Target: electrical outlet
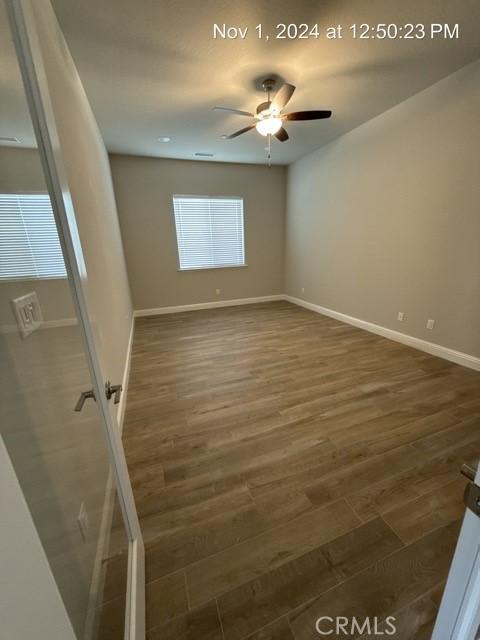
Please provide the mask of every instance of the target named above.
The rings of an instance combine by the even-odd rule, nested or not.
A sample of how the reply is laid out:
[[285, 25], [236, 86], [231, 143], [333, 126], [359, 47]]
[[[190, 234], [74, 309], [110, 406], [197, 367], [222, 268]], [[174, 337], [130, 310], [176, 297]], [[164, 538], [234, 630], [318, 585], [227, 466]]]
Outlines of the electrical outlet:
[[430, 330], [432, 330], [433, 329], [435, 324], [435, 320], [433, 319], [428, 319], [426, 324], [426, 328]]
[[301, 289], [301, 293], [304, 294], [305, 293], [305, 289], [303, 286]]
[[221, 289], [217, 288], [216, 291], [216, 295], [220, 295], [221, 291]]
[[84, 541], [87, 539], [89, 530], [89, 521], [88, 516], [85, 505], [82, 501], [80, 508], [79, 513], [77, 518], [79, 527], [82, 537]]
[[403, 321], [405, 320], [405, 316], [404, 312], [400, 311], [399, 313], [398, 311], [397, 320], [399, 321]]

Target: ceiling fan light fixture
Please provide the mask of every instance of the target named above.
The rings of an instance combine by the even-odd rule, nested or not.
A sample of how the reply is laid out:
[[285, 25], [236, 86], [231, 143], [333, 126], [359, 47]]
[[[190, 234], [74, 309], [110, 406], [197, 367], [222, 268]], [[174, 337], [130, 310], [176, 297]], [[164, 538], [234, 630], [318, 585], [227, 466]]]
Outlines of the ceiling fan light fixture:
[[273, 116], [269, 116], [258, 121], [255, 125], [256, 129], [261, 135], [265, 136], [269, 135], [273, 135], [279, 131], [282, 126], [282, 121], [280, 118]]
[[260, 103], [256, 108], [255, 113], [229, 107], [213, 107], [214, 110], [221, 111], [251, 118], [250, 124], [230, 134], [220, 136], [225, 140], [232, 140], [255, 129], [258, 133], [267, 138], [266, 142], [267, 162], [271, 167], [271, 150], [272, 136], [283, 143], [289, 140], [289, 136], [283, 124], [290, 121], [306, 121], [323, 119], [331, 117], [331, 110], [313, 110], [284, 113], [285, 108], [295, 92], [295, 86], [284, 82], [271, 98], [271, 93], [275, 84], [274, 79], [268, 78], [263, 81], [263, 88], [266, 93], [267, 100]]

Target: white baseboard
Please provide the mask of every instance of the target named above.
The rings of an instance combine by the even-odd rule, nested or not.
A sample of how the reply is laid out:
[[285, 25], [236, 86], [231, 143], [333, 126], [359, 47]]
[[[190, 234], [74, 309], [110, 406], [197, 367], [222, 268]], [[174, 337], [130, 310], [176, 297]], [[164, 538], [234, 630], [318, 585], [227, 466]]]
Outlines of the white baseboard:
[[122, 381], [122, 391], [117, 411], [117, 421], [119, 429], [121, 435], [123, 431], [123, 425], [126, 406], [127, 399], [129, 378], [134, 330], [135, 322], [135, 318], [133, 314], [131, 325], [129, 338], [127, 348], [124, 371]]
[[79, 324], [77, 318], [66, 318], [64, 319], [52, 320], [44, 321], [41, 326], [41, 328], [54, 328], [68, 326], [75, 326]]
[[276, 301], [286, 299], [283, 294], [275, 295], [257, 297], [226, 300], [216, 301], [178, 306], [171, 306], [138, 310], [134, 311], [134, 317], [140, 317], [185, 312], [204, 309], [216, 308], [245, 305], [266, 302]]
[[186, 305], [134, 310], [134, 317], [140, 317], [185, 312], [203, 309], [208, 309], [284, 300], [313, 311], [406, 345], [466, 367], [480, 371], [480, 358], [412, 336], [324, 307], [285, 294], [277, 295], [238, 299], [217, 301]]
[[480, 358], [433, 343], [366, 321], [287, 295], [283, 295], [283, 299], [297, 305], [348, 324], [352, 325], [365, 330], [436, 356], [475, 370], [480, 371]]
[[[78, 324], [78, 320], [75, 318], [61, 318], [63, 319], [47, 320], [43, 320], [38, 328], [39, 330], [55, 328], [69, 326], [73, 326]], [[20, 332], [18, 324], [9, 324], [5, 325], [0, 325], [0, 334], [5, 334], [18, 333]]]

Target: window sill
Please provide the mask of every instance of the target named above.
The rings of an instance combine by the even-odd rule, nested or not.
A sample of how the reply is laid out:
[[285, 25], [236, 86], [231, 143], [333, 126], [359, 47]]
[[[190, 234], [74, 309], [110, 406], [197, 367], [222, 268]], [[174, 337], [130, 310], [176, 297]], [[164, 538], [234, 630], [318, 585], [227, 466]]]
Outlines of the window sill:
[[203, 271], [209, 270], [226, 269], [234, 269], [248, 267], [247, 263], [236, 265], [214, 266], [202, 267], [182, 268], [178, 268], [177, 271], [180, 272]]
[[34, 277], [36, 276], [26, 277], [22, 276], [18, 277], [4, 278], [0, 278], [0, 283], [28, 282], [44, 281], [61, 280], [67, 280], [69, 276], [65, 275], [66, 276], [50, 276]]

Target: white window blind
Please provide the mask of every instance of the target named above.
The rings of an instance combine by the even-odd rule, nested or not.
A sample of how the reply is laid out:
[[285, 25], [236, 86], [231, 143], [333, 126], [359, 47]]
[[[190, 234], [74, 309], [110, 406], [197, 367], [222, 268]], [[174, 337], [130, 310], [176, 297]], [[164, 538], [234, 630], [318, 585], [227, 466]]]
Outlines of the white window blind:
[[219, 197], [187, 196], [174, 195], [173, 200], [180, 269], [197, 269], [217, 267], [231, 267], [245, 265], [243, 198]]
[[0, 194], [0, 279], [29, 278], [51, 278], [66, 277], [66, 271], [51, 204], [49, 194]]

